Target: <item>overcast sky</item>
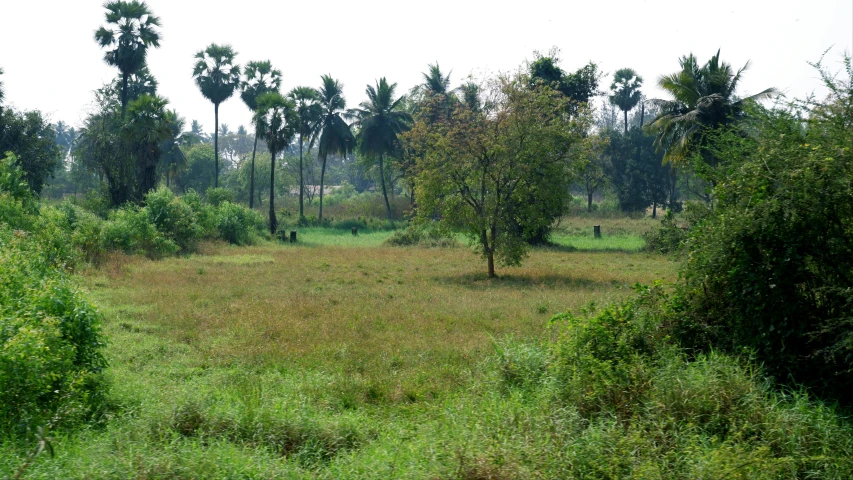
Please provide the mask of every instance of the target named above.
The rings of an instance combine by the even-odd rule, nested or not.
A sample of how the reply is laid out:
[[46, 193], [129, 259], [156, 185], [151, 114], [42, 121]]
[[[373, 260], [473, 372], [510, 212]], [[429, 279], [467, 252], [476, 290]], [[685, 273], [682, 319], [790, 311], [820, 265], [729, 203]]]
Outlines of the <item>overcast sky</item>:
[[[148, 5], [162, 20], [161, 48], [149, 52], [148, 64], [159, 82], [159, 91], [186, 120], [198, 119], [209, 133], [213, 126], [213, 107], [199, 92], [191, 76], [194, 53], [212, 42], [232, 45], [238, 53], [237, 63], [268, 59], [283, 72], [283, 91], [298, 85], [319, 86], [321, 74], [329, 73], [343, 82], [349, 107], [365, 100], [365, 85], [382, 76], [398, 84], [399, 94], [419, 83], [428, 63], [438, 61], [443, 71], [452, 71], [451, 81], [455, 88], [463, 77], [514, 70], [536, 50], [547, 52], [553, 45], [561, 49], [562, 68], [573, 71], [592, 59], [606, 72], [632, 66], [645, 80], [647, 97], [660, 96], [653, 84], [659, 75], [678, 70], [677, 58], [692, 51], [702, 63], [720, 48], [722, 58], [739, 68], [748, 60], [752, 62], [739, 93], [745, 94], [773, 86], [796, 98], [821, 89], [815, 72], [806, 61], [816, 61], [825, 49], [833, 47], [827, 58], [837, 70], [841, 54], [853, 45], [853, 0], [783, 1], [570, 1], [488, 2], [434, 0], [430, 2], [370, 1], [276, 2], [255, 0], [223, 1], [149, 0]], [[0, 57], [7, 102], [19, 109], [40, 109], [54, 121], [62, 120], [76, 126], [83, 122], [92, 100], [91, 92], [116, 76], [118, 70], [103, 63], [103, 53], [93, 40], [93, 32], [105, 21], [102, 0], [3, 1], [0, 11]], [[250, 114], [236, 95], [220, 106], [220, 121], [233, 128], [250, 123]]]

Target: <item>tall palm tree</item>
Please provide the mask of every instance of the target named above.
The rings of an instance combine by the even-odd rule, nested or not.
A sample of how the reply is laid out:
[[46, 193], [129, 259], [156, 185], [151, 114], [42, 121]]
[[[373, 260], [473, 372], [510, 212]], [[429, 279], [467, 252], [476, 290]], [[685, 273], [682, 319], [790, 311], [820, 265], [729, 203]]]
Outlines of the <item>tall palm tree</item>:
[[319, 99], [319, 93], [315, 89], [305, 86], [297, 86], [287, 96], [295, 102], [299, 123], [298, 136], [299, 134], [299, 182], [300, 186], [299, 197], [299, 217], [301, 220], [304, 216], [304, 195], [303, 160], [303, 150], [304, 140], [306, 137], [310, 138], [317, 127], [318, 121], [323, 113], [321, 105], [318, 103]]
[[277, 154], [283, 151], [292, 141], [297, 129], [298, 121], [294, 103], [277, 92], [267, 92], [257, 98], [257, 108], [253, 119], [259, 135], [265, 140], [271, 156], [270, 175], [269, 220], [271, 233], [275, 235], [277, 228], [277, 221], [275, 211], [274, 181], [275, 173], [275, 159]]
[[322, 85], [318, 91], [321, 110], [319, 119], [315, 127], [311, 145], [316, 141], [318, 145], [318, 154], [321, 160], [319, 219], [322, 223], [323, 213], [324, 178], [328, 153], [335, 153], [345, 155], [353, 150], [355, 139], [349, 126], [343, 118], [346, 114], [346, 101], [343, 95], [343, 85], [328, 74], [321, 77]]
[[399, 146], [399, 135], [411, 129], [412, 121], [412, 115], [402, 110], [401, 105], [405, 97], [394, 99], [394, 94], [397, 84], [389, 84], [383, 76], [377, 83], [376, 87], [368, 85], [366, 91], [368, 99], [349, 113], [356, 119], [355, 124], [358, 128], [358, 147], [361, 154], [368, 158], [376, 159], [378, 161], [380, 180], [388, 218], [392, 219], [392, 214], [385, 184], [384, 161], [386, 156], [393, 153]]
[[228, 45], [221, 46], [212, 43], [204, 50], [197, 52], [195, 56], [197, 60], [193, 72], [193, 76], [203, 96], [214, 104], [215, 116], [214, 139], [215, 163], [215, 178], [214, 186], [218, 188], [219, 164], [218, 134], [219, 128], [218, 115], [219, 105], [226, 100], [231, 97], [240, 84], [240, 66], [234, 63], [236, 52]]
[[[254, 114], [257, 110], [257, 98], [264, 93], [275, 92], [279, 90], [281, 82], [281, 71], [273, 68], [270, 61], [254, 61], [248, 62], [244, 71], [244, 78], [241, 84], [241, 98], [246, 105]], [[255, 125], [254, 143], [252, 153], [250, 171], [250, 181], [249, 204], [250, 209], [254, 207], [254, 184], [255, 160], [258, 137], [257, 125]]]
[[443, 75], [437, 62], [434, 64], [429, 64], [428, 67], [429, 71], [422, 74], [424, 81], [422, 85], [424, 92], [427, 96], [442, 95], [446, 95], [450, 93], [450, 73]]
[[123, 129], [137, 162], [137, 173], [139, 180], [139, 187], [138, 200], [143, 199], [146, 193], [153, 189], [156, 185], [156, 168], [162, 152], [162, 143], [170, 137], [170, 123], [173, 119], [165, 108], [169, 101], [161, 97], [146, 95], [141, 96], [129, 104], [126, 121]]
[[118, 68], [122, 77], [121, 100], [123, 118], [128, 101], [127, 91], [128, 77], [144, 66], [148, 47], [159, 47], [160, 35], [156, 27], [160, 27], [160, 19], [153, 14], [145, 2], [132, 1], [112, 1], [105, 4], [106, 11], [105, 19], [109, 28], [102, 26], [95, 32], [95, 41], [103, 48], [109, 49], [104, 53], [104, 61], [108, 64]]
[[632, 68], [623, 68], [616, 71], [610, 87], [611, 94], [609, 98], [611, 104], [616, 106], [624, 113], [624, 131], [627, 135], [628, 127], [628, 112], [634, 108], [641, 100], [642, 94], [640, 90], [643, 80]]
[[673, 74], [661, 76], [658, 80], [658, 86], [671, 95], [671, 99], [652, 99], [652, 104], [660, 108], [660, 112], [646, 128], [656, 134], [655, 146], [666, 149], [664, 160], [675, 163], [681, 162], [702, 143], [705, 131], [729, 124], [741, 118], [744, 112], [744, 107], [747, 102], [769, 98], [779, 94], [775, 88], [768, 88], [752, 96], [738, 97], [735, 93], [742, 76], [749, 66], [749, 62], [735, 72], [729, 63], [720, 61], [720, 50], [704, 65], [700, 67], [696, 58], [692, 53], [679, 59], [681, 70]]

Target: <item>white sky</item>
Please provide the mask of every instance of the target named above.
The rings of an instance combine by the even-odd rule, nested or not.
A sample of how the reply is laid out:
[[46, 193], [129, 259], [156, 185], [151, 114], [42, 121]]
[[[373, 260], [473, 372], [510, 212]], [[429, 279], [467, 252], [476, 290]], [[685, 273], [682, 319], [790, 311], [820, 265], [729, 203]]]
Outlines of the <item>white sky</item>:
[[[319, 86], [321, 74], [328, 73], [343, 82], [349, 107], [365, 99], [365, 85], [382, 76], [398, 84], [398, 94], [419, 83], [428, 63], [438, 61], [443, 71], [452, 71], [451, 82], [455, 88], [465, 76], [514, 70], [536, 50], [545, 52], [555, 45], [562, 50], [562, 67], [570, 72], [592, 59], [606, 72], [632, 66], [645, 80], [645, 93], [652, 98], [660, 95], [653, 85], [659, 75], [676, 71], [678, 57], [692, 51], [703, 63], [720, 47], [722, 58], [739, 68], [749, 59], [753, 63], [742, 84], [740, 94], [752, 93], [774, 85], [791, 97], [822, 91], [816, 73], [806, 62], [817, 60], [825, 49], [833, 47], [827, 58], [834, 68], [840, 68], [839, 57], [853, 45], [853, 0], [773, 1], [718, 0], [714, 2], [664, 1], [549, 1], [514, 3], [494, 1], [336, 1], [312, 2], [148, 0], [149, 7], [163, 20], [161, 48], [149, 52], [148, 64], [159, 82], [159, 91], [188, 122], [197, 118], [209, 133], [213, 128], [213, 106], [202, 97], [191, 78], [194, 53], [212, 42], [231, 44], [238, 53], [237, 63], [268, 59], [283, 72], [283, 91], [298, 85]], [[19, 109], [40, 109], [54, 121], [62, 120], [76, 127], [82, 123], [92, 99], [91, 92], [117, 76], [117, 70], [106, 65], [92, 34], [104, 22], [102, 0], [57, 0], [35, 1], [1, 0], [0, 57], [7, 103]], [[220, 121], [233, 128], [250, 123], [250, 113], [236, 95], [220, 106]]]

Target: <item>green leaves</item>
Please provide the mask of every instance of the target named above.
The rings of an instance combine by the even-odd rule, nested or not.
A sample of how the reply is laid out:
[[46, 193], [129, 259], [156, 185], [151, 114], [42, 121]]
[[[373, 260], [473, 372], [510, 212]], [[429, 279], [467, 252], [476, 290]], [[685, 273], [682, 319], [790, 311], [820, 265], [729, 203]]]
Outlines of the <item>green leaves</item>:
[[216, 105], [221, 103], [231, 97], [240, 85], [240, 66], [234, 63], [236, 53], [230, 45], [219, 45], [211, 43], [205, 50], [197, 52], [195, 56], [196, 60], [193, 70], [193, 77], [203, 96]]

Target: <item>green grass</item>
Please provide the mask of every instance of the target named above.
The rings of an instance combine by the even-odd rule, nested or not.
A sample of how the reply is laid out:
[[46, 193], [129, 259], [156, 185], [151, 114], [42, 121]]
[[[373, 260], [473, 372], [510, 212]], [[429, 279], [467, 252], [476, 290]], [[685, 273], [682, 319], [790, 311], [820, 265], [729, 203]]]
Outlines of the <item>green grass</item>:
[[556, 233], [552, 235], [551, 241], [555, 244], [573, 249], [584, 251], [615, 252], [615, 251], [630, 252], [640, 252], [645, 246], [645, 241], [640, 237], [633, 235], [604, 235], [597, 239], [592, 236], [573, 236]]
[[[56, 458], [38, 457], [24, 478], [401, 478], [424, 479], [535, 478], [790, 478], [816, 476], [844, 478], [846, 463], [838, 455], [852, 452], [850, 427], [836, 413], [801, 396], [778, 396], [750, 372], [722, 358], [693, 366], [676, 357], [654, 367], [650, 409], [628, 425], [606, 417], [584, 417], [571, 407], [559, 404], [543, 383], [508, 384], [503, 372], [523, 363], [529, 372], [546, 372], [546, 345], [555, 334], [548, 321], [553, 313], [626, 298], [633, 283], [675, 279], [677, 265], [664, 257], [634, 252], [623, 244], [613, 252], [534, 249], [521, 267], [498, 269], [499, 279], [487, 280], [484, 261], [466, 248], [426, 249], [381, 246], [389, 232], [365, 232], [354, 238], [348, 231], [300, 229], [300, 243], [249, 247], [207, 246], [203, 255], [154, 261], [119, 256], [100, 269], [84, 272], [83, 284], [104, 313], [111, 389], [107, 414], [90, 428], [55, 435]], [[698, 418], [708, 409], [730, 420], [742, 431], [741, 437], [714, 437], [690, 422], [670, 421], [685, 412]], [[31, 445], [10, 439], [0, 445], [0, 477], [13, 474]], [[728, 394], [733, 400], [720, 403], [731, 411], [713, 407]]]

